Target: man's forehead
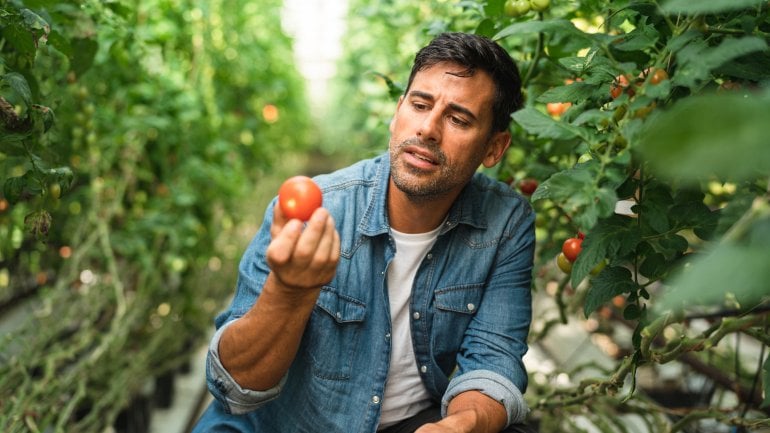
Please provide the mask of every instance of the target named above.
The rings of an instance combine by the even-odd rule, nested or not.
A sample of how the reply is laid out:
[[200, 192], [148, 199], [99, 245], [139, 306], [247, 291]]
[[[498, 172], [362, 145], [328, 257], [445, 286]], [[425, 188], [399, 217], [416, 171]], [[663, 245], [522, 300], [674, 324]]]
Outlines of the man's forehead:
[[430, 96], [435, 97], [439, 94], [449, 93], [451, 98], [464, 104], [478, 105], [477, 111], [490, 103], [494, 95], [494, 84], [491, 78], [485, 71], [477, 69], [470, 74], [470, 68], [457, 64], [444, 62], [436, 64], [417, 72], [410, 87], [409, 95]]

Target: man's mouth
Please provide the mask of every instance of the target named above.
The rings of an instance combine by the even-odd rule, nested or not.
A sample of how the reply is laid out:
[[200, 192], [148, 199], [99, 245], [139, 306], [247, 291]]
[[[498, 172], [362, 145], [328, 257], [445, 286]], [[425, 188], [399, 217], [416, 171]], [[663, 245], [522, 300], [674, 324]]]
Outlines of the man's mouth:
[[414, 151], [408, 151], [404, 152], [415, 157], [415, 158], [433, 165], [436, 165], [437, 163], [434, 159], [429, 156], [425, 154]]

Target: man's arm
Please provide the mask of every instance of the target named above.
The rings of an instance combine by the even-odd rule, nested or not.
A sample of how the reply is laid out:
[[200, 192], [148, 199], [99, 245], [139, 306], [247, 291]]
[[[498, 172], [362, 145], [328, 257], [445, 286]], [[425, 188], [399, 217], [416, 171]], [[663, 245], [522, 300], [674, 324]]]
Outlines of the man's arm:
[[419, 428], [415, 433], [498, 433], [507, 425], [507, 414], [502, 404], [478, 391], [466, 391], [453, 398], [449, 403], [447, 416], [437, 423], [427, 424]]
[[271, 271], [257, 301], [247, 313], [226, 328], [219, 343], [219, 357], [223, 366], [243, 389], [266, 390], [275, 386], [285, 374], [294, 359], [304, 330], [322, 286], [330, 281], [334, 276], [339, 258], [340, 240], [332, 218], [325, 209], [318, 209], [305, 226], [298, 220], [286, 220], [279, 207], [275, 205], [273, 224], [271, 230], [272, 240], [266, 251], [267, 261]]

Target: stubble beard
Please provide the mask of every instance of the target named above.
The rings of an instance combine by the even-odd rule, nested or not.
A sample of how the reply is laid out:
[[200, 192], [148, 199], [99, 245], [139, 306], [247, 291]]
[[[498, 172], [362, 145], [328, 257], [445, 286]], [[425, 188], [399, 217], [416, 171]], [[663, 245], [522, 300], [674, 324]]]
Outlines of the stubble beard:
[[[412, 201], [416, 203], [430, 202], [442, 198], [451, 192], [458, 184], [462, 182], [456, 170], [447, 164], [447, 157], [435, 143], [427, 143], [417, 138], [411, 138], [398, 143], [391, 142], [390, 148], [391, 170], [391, 175], [394, 185]], [[439, 172], [428, 174], [424, 171], [404, 163], [400, 157], [407, 146], [414, 146], [422, 148], [428, 151], [435, 157], [439, 167]]]

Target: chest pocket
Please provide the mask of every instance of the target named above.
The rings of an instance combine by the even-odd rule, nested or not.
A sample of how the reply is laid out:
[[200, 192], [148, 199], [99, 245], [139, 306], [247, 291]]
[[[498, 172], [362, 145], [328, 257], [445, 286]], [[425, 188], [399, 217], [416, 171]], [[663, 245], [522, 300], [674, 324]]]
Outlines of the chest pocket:
[[312, 313], [303, 339], [304, 355], [312, 367], [313, 374], [323, 379], [338, 380], [349, 379], [356, 350], [360, 350], [359, 343], [366, 311], [365, 305], [360, 301], [340, 295], [324, 287], [321, 292]]
[[433, 330], [432, 343], [434, 359], [445, 372], [450, 371], [454, 368], [456, 356], [462, 343], [466, 329], [479, 308], [483, 295], [483, 286], [480, 284], [439, 289], [435, 293], [435, 310], [433, 320]]

